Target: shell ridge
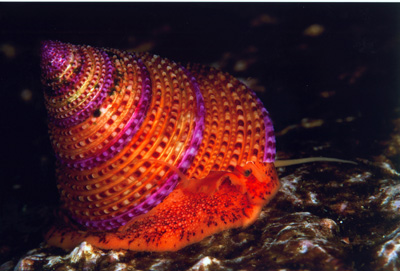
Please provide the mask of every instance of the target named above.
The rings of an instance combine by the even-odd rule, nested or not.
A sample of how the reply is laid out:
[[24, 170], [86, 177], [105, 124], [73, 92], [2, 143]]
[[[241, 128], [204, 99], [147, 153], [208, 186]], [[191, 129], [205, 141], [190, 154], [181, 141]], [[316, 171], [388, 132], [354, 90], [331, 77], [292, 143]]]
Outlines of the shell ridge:
[[107, 96], [108, 93], [112, 85], [112, 74], [114, 69], [108, 56], [103, 52], [102, 54], [105, 62], [108, 69], [104, 72], [106, 73], [104, 80], [102, 80], [101, 88], [95, 93], [93, 98], [81, 109], [73, 115], [62, 119], [56, 119], [52, 122], [56, 125], [60, 127], [67, 128], [74, 126], [82, 122], [88, 118], [103, 102]]
[[[143, 122], [148, 109], [151, 98], [151, 86], [149, 76], [147, 71], [144, 65], [141, 61], [138, 61], [141, 67], [140, 68], [142, 72], [142, 91], [140, 97], [139, 103], [137, 107], [125, 126], [120, 133], [120, 136], [115, 137], [106, 147], [99, 151], [97, 155], [92, 156], [85, 159], [74, 160], [73, 163], [65, 163], [68, 167], [72, 168], [76, 168], [82, 170], [86, 170], [94, 167], [108, 160], [121, 151], [128, 143], [134, 136], [140, 128]], [[125, 139], [121, 140], [124, 142], [117, 142], [125, 135], [127, 135]]]
[[[174, 172], [161, 187], [144, 201], [133, 207], [121, 214], [109, 219], [85, 221], [78, 219], [76, 220], [81, 224], [83, 224], [89, 227], [109, 229], [124, 225], [130, 220], [149, 211], [171, 193], [176, 186], [180, 178], [178, 173]], [[185, 68], [181, 67], [184, 72], [188, 77], [195, 91], [197, 113], [195, 117], [195, 125], [189, 146], [182, 155], [181, 161], [177, 167], [178, 171], [185, 173], [193, 160], [201, 143], [204, 129], [204, 121], [205, 111], [204, 100], [195, 78]]]

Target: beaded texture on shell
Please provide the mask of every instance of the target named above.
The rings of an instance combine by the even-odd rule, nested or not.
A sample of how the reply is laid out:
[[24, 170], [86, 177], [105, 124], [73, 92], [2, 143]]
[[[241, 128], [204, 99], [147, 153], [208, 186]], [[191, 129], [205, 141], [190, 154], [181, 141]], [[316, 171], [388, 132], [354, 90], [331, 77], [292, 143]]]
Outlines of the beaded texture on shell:
[[[63, 212], [74, 227], [68, 228], [67, 232], [72, 232], [75, 226], [88, 232], [79, 238], [86, 241], [91, 232], [112, 231], [128, 227], [144, 214], [158, 212], [165, 200], [177, 186], [183, 188], [183, 195], [207, 193], [209, 197], [217, 197], [219, 186], [227, 186], [227, 192], [233, 187], [239, 187], [242, 194], [250, 195], [249, 178], [259, 169], [273, 179], [260, 197], [264, 199], [260, 208], [276, 193], [279, 185], [273, 165], [275, 154], [275, 141], [272, 124], [268, 113], [254, 93], [240, 81], [226, 73], [199, 65], [184, 67], [170, 60], [146, 53], [130, 53], [119, 50], [74, 45], [55, 41], [47, 41], [42, 43], [42, 79], [45, 86], [45, 102], [48, 113], [50, 139], [57, 158], [57, 177]], [[227, 177], [232, 187], [222, 184]], [[61, 231], [59, 226], [48, 238]], [[243, 184], [236, 183], [235, 178], [243, 180]], [[243, 171], [247, 167], [253, 170]], [[200, 188], [206, 182], [206, 188]]]

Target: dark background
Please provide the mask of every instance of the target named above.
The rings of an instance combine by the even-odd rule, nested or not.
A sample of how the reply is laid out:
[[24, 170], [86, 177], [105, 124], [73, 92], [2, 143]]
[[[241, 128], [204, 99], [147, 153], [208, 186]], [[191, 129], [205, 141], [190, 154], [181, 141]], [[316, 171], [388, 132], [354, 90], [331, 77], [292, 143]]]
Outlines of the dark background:
[[[41, 40], [52, 39], [79, 44], [152, 52], [182, 63], [194, 62], [210, 65], [216, 65], [248, 83], [257, 93], [271, 114], [277, 132], [290, 125], [301, 123], [302, 119], [322, 119], [334, 123], [337, 119], [356, 118], [351, 136], [336, 132], [333, 125], [331, 132], [316, 132], [315, 138], [328, 137], [346, 139], [346, 136], [359, 137], [361, 141], [352, 148], [344, 150], [328, 150], [325, 156], [345, 155], [339, 159], [360, 157], [373, 160], [383, 145], [375, 144], [393, 132], [392, 120], [399, 117], [400, 6], [396, 4], [348, 4], [328, 3], [322, 4], [212, 3], [121, 3], [0, 3], [0, 231], [0, 263], [39, 244], [42, 239], [41, 232], [51, 220], [51, 211], [58, 201], [54, 175], [54, 160], [47, 133], [46, 114], [42, 96], [39, 51]], [[277, 148], [301, 157], [302, 153], [291, 141], [278, 138]], [[322, 26], [324, 30], [316, 35], [307, 34], [306, 29], [315, 24]], [[390, 160], [396, 168], [400, 168], [398, 157], [396, 152]]]

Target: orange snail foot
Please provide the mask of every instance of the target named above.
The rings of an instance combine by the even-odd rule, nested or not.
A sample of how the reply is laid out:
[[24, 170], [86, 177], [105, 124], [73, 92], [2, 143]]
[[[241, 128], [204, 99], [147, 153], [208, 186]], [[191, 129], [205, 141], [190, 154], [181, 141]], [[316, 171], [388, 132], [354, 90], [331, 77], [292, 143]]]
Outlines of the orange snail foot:
[[257, 219], [262, 207], [270, 201], [279, 189], [280, 185], [273, 163], [257, 163], [249, 162], [243, 167], [237, 166], [233, 172], [211, 172], [206, 178], [199, 180], [191, 179], [182, 183], [161, 203], [146, 214], [142, 215], [115, 231], [102, 232], [93, 230], [81, 231], [66, 225], [56, 225], [47, 233], [46, 237], [48, 244], [70, 250], [84, 241], [103, 249], [127, 249], [137, 251], [176, 251], [186, 246], [200, 241], [204, 238], [227, 229], [249, 226]]

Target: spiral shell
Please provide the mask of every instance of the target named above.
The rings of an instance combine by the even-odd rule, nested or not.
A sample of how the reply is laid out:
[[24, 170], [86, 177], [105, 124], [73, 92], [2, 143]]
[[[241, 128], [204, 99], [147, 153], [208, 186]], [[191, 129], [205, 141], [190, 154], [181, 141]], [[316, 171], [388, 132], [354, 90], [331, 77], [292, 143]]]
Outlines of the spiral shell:
[[273, 163], [275, 155], [275, 140], [271, 121], [268, 113], [254, 93], [237, 79], [218, 70], [197, 65], [185, 67], [167, 59], [145, 53], [130, 53], [119, 50], [74, 45], [55, 41], [45, 41], [42, 46], [42, 80], [45, 87], [45, 102], [48, 114], [50, 139], [57, 158], [57, 170], [58, 186], [62, 204], [61, 208], [71, 221], [90, 231], [114, 230], [129, 224], [138, 217], [147, 213], [162, 202], [183, 179], [194, 183], [218, 172], [233, 172], [239, 167], [245, 167], [247, 162], [260, 163]]

